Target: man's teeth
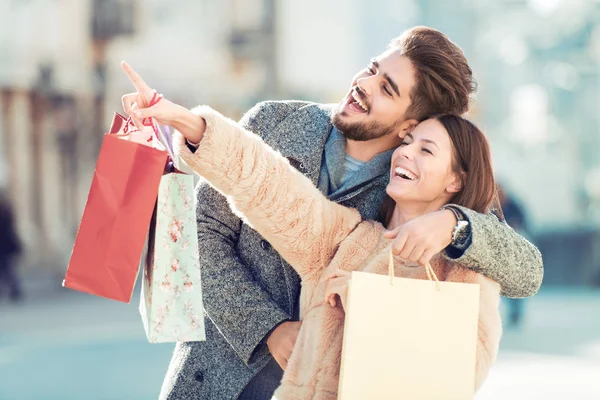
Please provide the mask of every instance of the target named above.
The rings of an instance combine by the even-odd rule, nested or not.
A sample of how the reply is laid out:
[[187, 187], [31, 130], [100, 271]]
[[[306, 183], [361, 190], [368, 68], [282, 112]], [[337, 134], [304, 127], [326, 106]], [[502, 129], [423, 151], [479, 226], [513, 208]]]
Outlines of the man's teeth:
[[409, 171], [403, 168], [399, 167], [398, 166], [395, 170], [396, 175], [400, 176], [406, 179], [413, 180], [417, 179], [417, 176], [416, 176]]
[[356, 95], [353, 91], [352, 96], [354, 99], [365, 112], [369, 111], [368, 110], [366, 106], [357, 95]]

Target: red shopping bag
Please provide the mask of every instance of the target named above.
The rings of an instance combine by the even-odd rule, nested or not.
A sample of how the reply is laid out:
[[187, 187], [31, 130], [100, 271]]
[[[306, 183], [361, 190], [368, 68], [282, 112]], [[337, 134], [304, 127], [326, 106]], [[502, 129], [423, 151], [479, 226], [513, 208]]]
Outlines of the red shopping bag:
[[124, 302], [130, 302], [137, 275], [146, 237], [156, 200], [160, 181], [167, 161], [168, 153], [144, 144], [120, 137], [124, 126], [129, 122], [116, 113], [110, 133], [104, 137], [80, 227], [76, 239], [63, 286], [83, 292]]

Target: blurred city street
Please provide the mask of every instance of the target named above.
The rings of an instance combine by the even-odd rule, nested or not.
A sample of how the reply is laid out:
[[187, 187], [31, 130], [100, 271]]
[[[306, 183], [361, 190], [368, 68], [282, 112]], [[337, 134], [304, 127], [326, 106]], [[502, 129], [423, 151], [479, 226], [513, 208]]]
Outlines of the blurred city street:
[[[136, 292], [130, 305], [93, 297], [57, 287], [52, 293], [27, 299], [23, 304], [15, 305], [4, 302], [0, 304], [0, 400], [56, 399], [67, 400], [150, 399], [157, 398], [173, 344], [147, 344], [137, 309], [138, 297]], [[533, 400], [540, 399], [596, 400], [600, 398], [600, 344], [600, 291], [548, 288], [527, 302], [525, 325], [519, 330], [505, 330], [500, 356], [486, 383], [477, 395], [476, 400]]]
[[0, 400], [65, 399], [148, 399], [157, 398], [166, 368], [170, 359], [173, 344], [148, 344], [137, 308], [139, 301], [139, 292], [135, 292], [131, 304], [126, 304], [87, 295], [58, 287], [53, 292], [39, 296], [33, 295], [21, 304], [0, 303]]
[[538, 295], [527, 301], [525, 322], [522, 328], [514, 331], [505, 328], [498, 360], [493, 368], [487, 381], [475, 399], [482, 400], [504, 400], [509, 399], [540, 400], [544, 399], [585, 400], [600, 399], [600, 299], [600, 291], [548, 288], [543, 288]]

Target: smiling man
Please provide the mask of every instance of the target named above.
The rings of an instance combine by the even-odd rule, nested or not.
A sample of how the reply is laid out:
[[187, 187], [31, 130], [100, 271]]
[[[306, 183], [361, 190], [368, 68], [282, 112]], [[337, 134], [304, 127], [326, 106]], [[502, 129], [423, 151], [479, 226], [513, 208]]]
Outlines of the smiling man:
[[[299, 101], [263, 102], [251, 109], [240, 122], [243, 127], [260, 135], [267, 143], [287, 157], [291, 164], [308, 177], [331, 200], [358, 210], [364, 218], [377, 219], [386, 195], [391, 155], [409, 131], [429, 116], [448, 113], [460, 115], [467, 111], [471, 94], [475, 87], [471, 70], [460, 48], [439, 31], [417, 26], [391, 42], [387, 51], [376, 57], [354, 77], [347, 95], [338, 105], [325, 105]], [[197, 189], [198, 236], [207, 322], [207, 342], [177, 343], [161, 394], [161, 399], [270, 399], [280, 380], [295, 343], [301, 324], [299, 310], [300, 279], [263, 238], [231, 211], [226, 199], [204, 182]], [[487, 267], [476, 271], [495, 279], [507, 279], [511, 288], [505, 295], [519, 297], [532, 296], [540, 287], [542, 272], [541, 258], [533, 246], [492, 215], [482, 215], [460, 207], [450, 207], [416, 219], [389, 234], [396, 237], [394, 251], [406, 259], [422, 263], [441, 251], [464, 266], [483, 265]]]
[[[351, 88], [345, 100], [340, 103], [333, 116], [333, 123], [336, 128], [341, 130], [346, 138], [355, 141], [365, 141], [387, 137], [392, 138], [392, 133], [397, 133], [404, 122], [407, 127], [417, 122], [406, 113], [411, 103], [411, 90], [416, 82], [415, 68], [409, 57], [393, 48], [378, 57], [371, 60], [369, 66], [355, 77]], [[379, 79], [370, 79], [371, 77], [379, 75]]]

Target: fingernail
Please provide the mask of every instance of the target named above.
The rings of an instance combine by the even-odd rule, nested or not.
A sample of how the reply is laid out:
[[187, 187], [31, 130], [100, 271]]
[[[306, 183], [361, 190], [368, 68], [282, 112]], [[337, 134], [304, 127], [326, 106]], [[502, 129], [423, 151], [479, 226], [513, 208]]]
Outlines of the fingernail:
[[136, 117], [141, 118], [142, 115], [141, 111], [135, 111], [134, 114]]

